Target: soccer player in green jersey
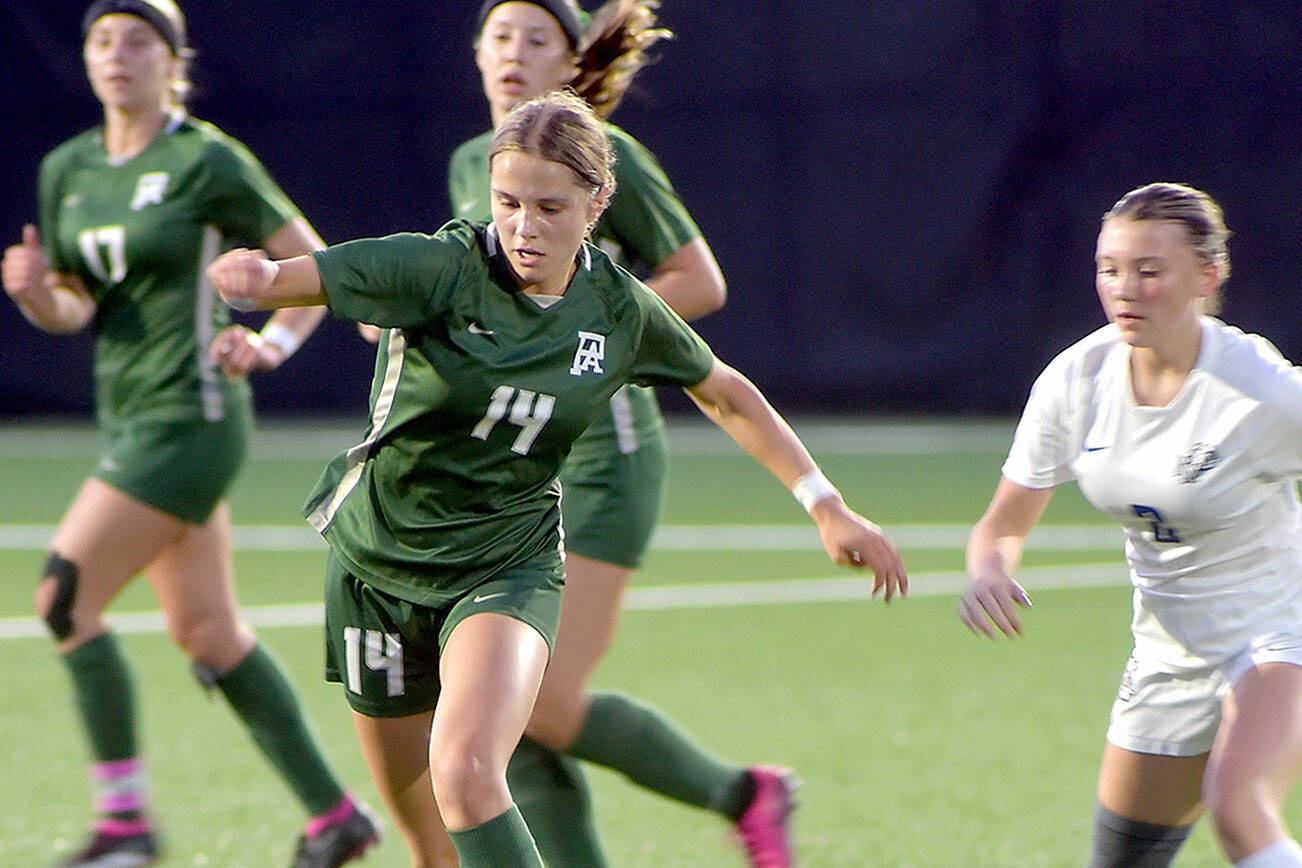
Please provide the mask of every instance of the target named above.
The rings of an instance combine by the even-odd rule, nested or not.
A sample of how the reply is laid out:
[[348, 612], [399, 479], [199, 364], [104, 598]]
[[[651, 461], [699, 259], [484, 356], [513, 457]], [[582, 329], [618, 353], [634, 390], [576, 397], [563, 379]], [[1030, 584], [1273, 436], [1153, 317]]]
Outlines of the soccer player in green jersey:
[[[647, 550], [664, 495], [667, 449], [663, 417], [652, 389], [630, 386], [619, 391], [574, 448], [564, 468], [567, 563], [561, 629], [529, 726], [508, 772], [512, 789], [549, 864], [563, 867], [605, 865], [592, 813], [585, 775], [575, 757], [616, 769], [633, 781], [670, 798], [719, 813], [732, 823], [754, 866], [783, 868], [793, 859], [787, 827], [795, 781], [787, 770], [759, 764], [746, 769], [718, 759], [654, 706], [616, 691], [589, 692], [588, 681], [615, 634], [624, 593]], [[594, 12], [591, 21], [571, 2], [489, 2], [482, 3], [474, 53], [494, 126], [517, 103], [569, 84], [605, 119], [615, 110], [653, 45], [671, 34], [656, 25], [655, 0], [614, 0]], [[726, 298], [724, 280], [708, 244], [652, 154], [626, 131], [608, 122], [607, 130], [616, 151], [617, 192], [593, 232], [597, 243], [621, 264], [638, 274], [685, 319], [716, 310]], [[491, 130], [460, 145], [451, 158], [448, 183], [454, 215], [485, 220], [489, 207], [488, 152]]]
[[419, 867], [432, 861], [424, 846], [441, 813], [463, 867], [543, 864], [507, 783], [506, 767], [529, 719], [559, 624], [565, 556], [557, 475], [574, 442], [625, 383], [682, 386], [706, 413], [791, 490], [815, 519], [828, 555], [837, 563], [873, 569], [874, 592], [907, 593], [907, 579], [900, 555], [880, 529], [848, 508], [794, 433], [748, 380], [720, 361], [659, 296], [584, 240], [614, 193], [613, 153], [603, 125], [581, 98], [558, 93], [518, 106], [498, 125], [489, 154], [492, 222], [453, 221], [433, 235], [407, 234], [349, 242], [288, 260], [270, 260], [258, 251], [231, 251], [209, 266], [208, 275], [227, 301], [244, 310], [327, 303], [337, 316], [385, 327], [372, 391], [371, 422], [363, 440], [329, 464], [305, 510], [331, 547], [327, 577], [327, 675], [343, 683], [367, 761]]
[[[331, 771], [284, 671], [237, 613], [226, 492], [241, 464], [251, 424], [252, 405], [246, 380], [222, 375], [278, 366], [324, 316], [321, 308], [279, 312], [260, 333], [233, 326], [202, 272], [230, 238], [254, 242], [287, 257], [320, 248], [323, 242], [247, 150], [215, 128], [188, 116], [182, 107], [187, 49], [183, 16], [170, 0], [98, 0], [84, 15], [84, 59], [92, 87], [103, 105], [105, 123], [62, 144], [45, 158], [39, 177], [40, 229], [29, 225], [3, 258], [3, 287], [31, 323], [50, 332], [69, 333], [94, 323], [96, 408], [110, 445], [56, 529], [37, 594], [37, 607], [58, 644], [94, 756], [95, 803], [100, 815], [90, 844], [60, 864], [67, 866], [134, 866], [155, 862], [159, 849], [149, 808], [131, 675], [103, 610], [137, 573], [145, 572], [165, 613], [169, 633], [193, 661], [195, 673], [207, 688], [217, 687], [310, 817], [293, 864], [302, 868], [343, 865], [376, 840], [377, 828]], [[266, 854], [249, 854], [250, 863], [267, 864]]]

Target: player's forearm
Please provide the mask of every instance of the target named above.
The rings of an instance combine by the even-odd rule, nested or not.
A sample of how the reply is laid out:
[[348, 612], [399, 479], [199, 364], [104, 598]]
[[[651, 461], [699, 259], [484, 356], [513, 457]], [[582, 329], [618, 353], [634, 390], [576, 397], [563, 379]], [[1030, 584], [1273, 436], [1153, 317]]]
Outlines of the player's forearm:
[[314, 305], [303, 307], [292, 307], [277, 311], [265, 324], [260, 334], [264, 339], [277, 344], [286, 359], [312, 334], [327, 313], [327, 307]]
[[991, 569], [1009, 576], [1019, 565], [1027, 537], [1042, 516], [1052, 496], [1053, 488], [1034, 489], [1020, 485], [1002, 475], [992, 501], [970, 534], [966, 552], [966, 561], [969, 573], [975, 577], [989, 574]]
[[1025, 536], [1011, 533], [1003, 533], [987, 522], [981, 521], [973, 528], [966, 547], [965, 560], [968, 573], [974, 577], [994, 574], [1011, 575], [1020, 563], [1025, 543]]
[[21, 299], [15, 299], [17, 306], [25, 318], [39, 329], [54, 334], [72, 334], [84, 328], [90, 322], [95, 310], [95, 303], [88, 297], [62, 285], [27, 294]]
[[689, 394], [707, 416], [754, 458], [789, 488], [799, 479], [817, 470], [817, 465], [793, 430], [749, 380], [722, 363], [716, 362], [715, 368], [703, 383], [689, 390]]
[[322, 305], [326, 302], [315, 260], [308, 256], [300, 256], [285, 260], [273, 261], [254, 251], [236, 250], [222, 255], [207, 268], [208, 277], [225, 301], [238, 310], [262, 310], [301, 306]]

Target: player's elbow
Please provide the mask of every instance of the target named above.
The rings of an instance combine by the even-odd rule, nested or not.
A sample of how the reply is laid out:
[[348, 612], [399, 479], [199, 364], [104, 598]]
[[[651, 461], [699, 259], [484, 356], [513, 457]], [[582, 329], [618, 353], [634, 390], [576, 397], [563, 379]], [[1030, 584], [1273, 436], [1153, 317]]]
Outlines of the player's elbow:
[[701, 304], [701, 310], [700, 315], [706, 315], [714, 312], [723, 307], [727, 299], [727, 289], [726, 282], [721, 273], [717, 273], [704, 282], [699, 296]]

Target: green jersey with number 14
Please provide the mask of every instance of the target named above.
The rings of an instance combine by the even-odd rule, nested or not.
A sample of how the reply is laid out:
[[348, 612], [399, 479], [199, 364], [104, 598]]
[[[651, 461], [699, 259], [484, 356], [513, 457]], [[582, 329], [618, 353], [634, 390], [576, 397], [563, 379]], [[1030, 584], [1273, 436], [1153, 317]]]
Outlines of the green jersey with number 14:
[[580, 250], [579, 266], [564, 296], [547, 306], [517, 289], [491, 227], [454, 220], [434, 235], [407, 234], [345, 243], [314, 254], [330, 308], [340, 316], [391, 328], [380, 350], [372, 396], [371, 425], [363, 442], [330, 463], [307, 505], [306, 514], [353, 574], [387, 592], [416, 603], [432, 604], [453, 598], [505, 568], [559, 555], [560, 519], [557, 473], [573, 442], [625, 382], [687, 386], [703, 381], [714, 361], [710, 349], [656, 294], [590, 244]]

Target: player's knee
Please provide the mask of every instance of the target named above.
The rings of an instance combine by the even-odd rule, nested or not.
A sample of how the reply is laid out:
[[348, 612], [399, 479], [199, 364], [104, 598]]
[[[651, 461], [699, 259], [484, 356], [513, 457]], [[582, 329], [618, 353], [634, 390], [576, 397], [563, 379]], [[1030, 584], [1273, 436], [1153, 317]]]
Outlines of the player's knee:
[[438, 803], [447, 816], [481, 816], [485, 805], [497, 803], [506, 792], [506, 765], [498, 768], [491, 760], [493, 752], [481, 746], [477, 749], [466, 745], [441, 745], [436, 738], [431, 748], [430, 761], [431, 775]]
[[1191, 825], [1172, 826], [1143, 822], [1122, 816], [1100, 805], [1096, 809], [1088, 868], [1165, 868], [1172, 863], [1177, 852], [1190, 833]]
[[481, 803], [485, 801], [484, 785], [477, 775], [475, 770], [469, 764], [456, 762], [435, 756], [431, 758], [431, 774], [438, 807], [445, 817], [457, 818], [476, 815], [479, 811]]
[[69, 638], [74, 632], [73, 607], [75, 602], [79, 575], [76, 564], [51, 550], [42, 571], [42, 586], [38, 592], [36, 605], [38, 613], [44, 620], [55, 639], [61, 642]]
[[169, 637], [191, 660], [208, 662], [226, 669], [234, 668], [253, 644], [252, 634], [242, 623], [229, 617], [225, 611], [196, 611], [184, 605], [166, 613], [166, 624]]
[[210, 657], [203, 622], [176, 612], [166, 612], [166, 630], [169, 638], [193, 660], [201, 660]]
[[1226, 849], [1235, 852], [1251, 849], [1249, 842], [1260, 836], [1263, 830], [1268, 834], [1274, 831], [1278, 823], [1278, 812], [1262, 782], [1238, 780], [1232, 775], [1208, 774], [1204, 788], [1204, 801], [1218, 838]]
[[552, 750], [564, 750], [575, 738], [582, 725], [586, 710], [586, 695], [580, 693], [576, 696], [569, 692], [549, 691], [545, 689], [539, 693], [526, 728], [526, 735]]

